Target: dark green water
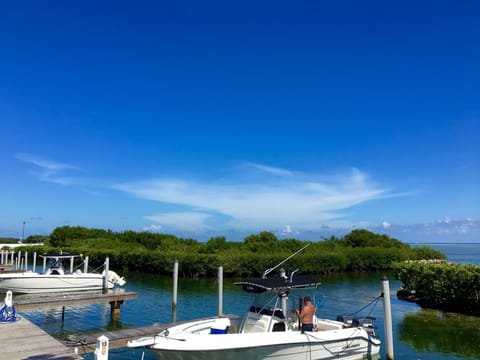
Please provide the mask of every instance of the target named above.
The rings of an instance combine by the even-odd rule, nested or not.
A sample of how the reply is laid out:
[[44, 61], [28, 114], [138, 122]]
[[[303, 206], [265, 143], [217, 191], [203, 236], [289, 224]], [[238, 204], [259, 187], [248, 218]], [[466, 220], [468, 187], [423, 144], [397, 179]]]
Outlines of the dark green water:
[[[401, 301], [396, 298], [395, 291], [401, 284], [396, 280], [390, 280], [394, 341], [395, 359], [423, 359], [427, 360], [440, 359], [480, 359], [480, 318], [451, 313], [422, 309], [415, 304]], [[61, 324], [61, 309], [22, 314], [54, 336], [61, 338], [74, 333], [80, 340], [83, 333], [123, 328], [145, 326], [155, 323], [166, 323], [172, 321], [172, 278], [152, 275], [131, 273], [126, 276], [128, 282], [125, 289], [137, 292], [139, 296], [137, 300], [129, 300], [122, 307], [121, 321], [110, 322], [108, 305], [98, 305], [68, 309], [65, 314], [65, 322]], [[380, 280], [382, 274], [344, 274], [335, 276], [321, 277], [322, 285], [316, 292], [312, 293], [319, 317], [335, 318], [337, 315], [351, 313], [362, 308], [380, 295], [382, 288]], [[215, 279], [204, 280], [179, 279], [177, 320], [185, 320], [217, 314], [217, 284]], [[223, 309], [224, 313], [243, 314], [250, 301], [250, 296], [234, 285], [233, 280], [225, 279], [224, 284]], [[143, 355], [141, 350], [116, 349], [110, 351], [110, 359], [115, 360], [140, 359], [144, 356], [144, 360], [155, 359], [147, 350]], [[474, 250], [477, 255], [475, 259], [480, 259], [480, 244], [470, 245], [467, 250], [458, 249], [462, 246], [450, 247], [450, 252], [456, 256], [456, 262], [461, 262], [461, 254], [463, 250], [469, 258], [475, 257]], [[383, 306], [381, 300], [372, 311], [370, 315], [376, 317], [377, 335], [384, 341]], [[93, 359], [93, 353], [84, 357], [89, 360]], [[383, 345], [382, 349], [383, 359], [385, 349]], [[369, 315], [364, 312], [358, 315]], [[468, 260], [463, 262], [477, 262]]]

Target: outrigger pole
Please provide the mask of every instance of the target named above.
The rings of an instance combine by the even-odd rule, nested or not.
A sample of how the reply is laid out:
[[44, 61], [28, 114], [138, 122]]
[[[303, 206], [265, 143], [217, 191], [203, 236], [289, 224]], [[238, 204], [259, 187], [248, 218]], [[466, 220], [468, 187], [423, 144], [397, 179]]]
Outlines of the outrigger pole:
[[266, 277], [269, 273], [273, 271], [291, 258], [299, 253], [309, 246], [310, 246], [310, 243], [309, 243], [285, 259], [275, 266], [264, 271], [262, 278], [266, 278]]

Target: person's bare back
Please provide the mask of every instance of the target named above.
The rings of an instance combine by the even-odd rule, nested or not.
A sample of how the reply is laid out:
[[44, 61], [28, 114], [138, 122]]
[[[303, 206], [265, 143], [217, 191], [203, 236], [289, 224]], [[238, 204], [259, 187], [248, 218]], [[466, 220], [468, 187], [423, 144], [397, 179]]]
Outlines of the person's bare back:
[[302, 309], [301, 312], [297, 310], [296, 309], [296, 313], [300, 320], [302, 324], [302, 331], [312, 331], [313, 329], [313, 319], [315, 312], [315, 308], [311, 301], [311, 298], [308, 296], [304, 297], [305, 305]]

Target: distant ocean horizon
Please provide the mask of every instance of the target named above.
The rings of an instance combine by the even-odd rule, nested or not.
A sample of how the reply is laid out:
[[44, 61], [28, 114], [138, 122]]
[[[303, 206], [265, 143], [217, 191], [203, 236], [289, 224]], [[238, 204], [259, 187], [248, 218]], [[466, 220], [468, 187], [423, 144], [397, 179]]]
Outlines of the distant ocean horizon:
[[450, 262], [464, 264], [471, 264], [480, 265], [480, 242], [478, 243], [426, 243], [418, 244], [420, 243], [411, 244], [411, 246], [428, 246], [432, 248], [440, 251], [447, 256], [447, 261]]

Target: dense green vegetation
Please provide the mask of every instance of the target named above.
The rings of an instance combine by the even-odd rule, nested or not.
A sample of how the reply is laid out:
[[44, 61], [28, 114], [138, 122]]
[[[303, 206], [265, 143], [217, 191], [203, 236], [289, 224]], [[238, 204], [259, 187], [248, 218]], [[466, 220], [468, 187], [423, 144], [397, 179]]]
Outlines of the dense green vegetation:
[[450, 263], [432, 264], [420, 262], [405, 262], [394, 265], [394, 271], [396, 276], [404, 285], [402, 290], [398, 296], [409, 298], [423, 306], [433, 308], [459, 312], [469, 314], [480, 315], [480, 266], [476, 265]]
[[[48, 239], [48, 236], [38, 235], [33, 235], [35, 236], [30, 236], [22, 241], [24, 243], [42, 243]], [[0, 237], [0, 243], [5, 244], [19, 243], [21, 239], [15, 238]]]
[[172, 235], [130, 231], [114, 232], [106, 230], [64, 226], [57, 228], [45, 239], [45, 245], [41, 247], [29, 247], [28, 252], [36, 251], [41, 252], [59, 250], [89, 254], [90, 264], [101, 264], [108, 254], [112, 269], [170, 274], [175, 260], [179, 260], [179, 271], [184, 277], [216, 276], [219, 264], [223, 264], [225, 276], [238, 277], [258, 276], [267, 268], [274, 266], [306, 244], [311, 244], [306, 250], [289, 260], [288, 269], [300, 269], [303, 273], [318, 274], [346, 272], [390, 270], [394, 262], [410, 259], [437, 258], [444, 258], [443, 254], [430, 248], [414, 248], [388, 236], [376, 234], [366, 230], [355, 230], [341, 238], [332, 237], [319, 242], [310, 242], [293, 239], [279, 240], [272, 232], [262, 232], [248, 236], [241, 242], [228, 241], [223, 237], [215, 237], [205, 242], [199, 242], [193, 239], [183, 239]]
[[9, 244], [14, 243], [18, 243], [19, 241], [19, 239], [14, 238], [10, 238], [2, 237], [0, 239], [0, 243]]

